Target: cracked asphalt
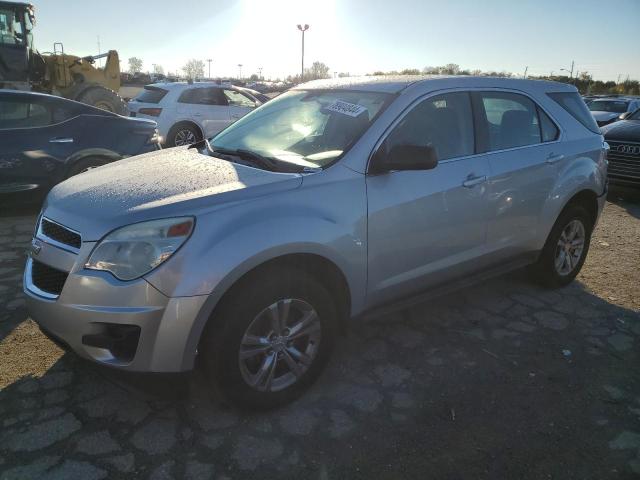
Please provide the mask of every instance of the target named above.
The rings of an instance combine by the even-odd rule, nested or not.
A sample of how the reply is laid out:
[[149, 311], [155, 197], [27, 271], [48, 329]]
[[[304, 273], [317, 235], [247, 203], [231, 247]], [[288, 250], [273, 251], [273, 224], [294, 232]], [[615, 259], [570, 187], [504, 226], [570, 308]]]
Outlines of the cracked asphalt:
[[640, 194], [612, 191], [582, 273], [571, 286], [551, 292], [531, 283], [524, 272], [517, 272], [388, 316], [358, 322], [340, 342], [327, 371], [305, 396], [290, 406], [269, 413], [247, 414], [222, 403], [209, 389], [200, 374], [170, 376], [133, 375], [99, 367], [60, 350], [41, 334], [26, 312], [21, 287], [24, 251], [30, 240], [35, 218], [34, 214], [0, 217], [0, 479], [210, 479], [283, 478], [571, 479], [632, 479], [640, 476]]

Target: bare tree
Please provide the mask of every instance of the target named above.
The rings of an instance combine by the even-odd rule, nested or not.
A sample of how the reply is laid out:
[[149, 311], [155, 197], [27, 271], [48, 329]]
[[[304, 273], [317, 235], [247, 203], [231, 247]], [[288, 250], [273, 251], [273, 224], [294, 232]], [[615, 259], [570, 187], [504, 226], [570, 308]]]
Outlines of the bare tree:
[[137, 57], [132, 57], [128, 59], [129, 71], [129, 73], [133, 75], [141, 72], [143, 67], [143, 60]]
[[195, 79], [204, 77], [204, 70], [205, 68], [203, 60], [190, 59], [185, 65], [182, 69], [186, 77], [191, 79]]
[[330, 78], [329, 72], [330, 68], [325, 64], [321, 62], [316, 61], [312, 65], [305, 73], [305, 80], [310, 80], [319, 79]]
[[154, 67], [154, 74], [159, 74], [163, 75], [164, 73], [164, 68], [160, 65], [156, 64]]

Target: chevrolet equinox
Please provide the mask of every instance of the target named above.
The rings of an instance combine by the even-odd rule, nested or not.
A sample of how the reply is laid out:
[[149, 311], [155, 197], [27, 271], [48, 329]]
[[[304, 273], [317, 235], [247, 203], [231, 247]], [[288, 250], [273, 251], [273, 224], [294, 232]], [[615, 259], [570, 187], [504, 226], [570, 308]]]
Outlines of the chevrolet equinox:
[[88, 359], [124, 370], [151, 372], [178, 372], [192, 369], [197, 362], [228, 399], [243, 407], [274, 407], [292, 400], [316, 379], [327, 362], [336, 338], [351, 318], [391, 305], [403, 305], [443, 289], [527, 265], [538, 280], [550, 287], [562, 287], [574, 279], [585, 261], [593, 229], [604, 204], [607, 187], [607, 147], [592, 116], [573, 86], [544, 81], [466, 77], [373, 77], [305, 83], [260, 107], [212, 138], [192, 145], [145, 154], [88, 171], [59, 184], [50, 193], [39, 216], [23, 279], [31, 315], [47, 335]]

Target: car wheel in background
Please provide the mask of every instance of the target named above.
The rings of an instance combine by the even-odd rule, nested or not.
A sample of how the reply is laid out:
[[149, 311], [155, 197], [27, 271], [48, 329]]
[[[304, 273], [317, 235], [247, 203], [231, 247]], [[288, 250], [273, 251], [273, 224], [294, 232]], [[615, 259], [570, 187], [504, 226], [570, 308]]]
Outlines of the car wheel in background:
[[243, 280], [235, 286], [205, 330], [200, 350], [208, 378], [219, 387], [223, 395], [232, 403], [241, 407], [255, 409], [266, 409], [278, 407], [295, 399], [317, 379], [326, 364], [334, 344], [337, 314], [335, 305], [330, 294], [322, 284], [304, 272], [290, 268], [273, 268]]
[[569, 205], [561, 214], [554, 225], [537, 262], [533, 267], [534, 272], [542, 284], [552, 288], [561, 287], [570, 283], [580, 271], [588, 253], [593, 226], [588, 212], [582, 207], [578, 205]]
[[67, 173], [67, 179], [73, 176], [104, 165], [110, 162], [106, 159], [102, 158], [93, 157], [80, 160], [74, 163], [71, 167]]
[[190, 145], [202, 139], [202, 135], [198, 128], [190, 124], [178, 124], [172, 128], [167, 136], [166, 146], [170, 147]]

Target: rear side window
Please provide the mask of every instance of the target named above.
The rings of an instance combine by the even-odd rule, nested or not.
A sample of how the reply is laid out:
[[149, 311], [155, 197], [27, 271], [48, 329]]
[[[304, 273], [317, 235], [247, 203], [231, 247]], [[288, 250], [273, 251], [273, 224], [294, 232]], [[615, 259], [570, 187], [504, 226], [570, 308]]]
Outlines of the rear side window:
[[183, 91], [178, 100], [179, 103], [203, 105], [227, 105], [226, 101], [219, 88], [194, 88]]
[[554, 123], [544, 111], [538, 108], [538, 113], [540, 124], [541, 133], [543, 142], [548, 142], [553, 141], [557, 139], [559, 135], [559, 131], [557, 127]]
[[144, 89], [136, 98], [137, 101], [147, 103], [159, 103], [169, 91], [158, 87], [145, 86]]
[[391, 150], [394, 145], [416, 145], [423, 146], [432, 145], [435, 149], [439, 160], [472, 155], [474, 151], [474, 131], [470, 98], [468, 93], [451, 93], [428, 98], [419, 104], [405, 116], [390, 134], [385, 142], [387, 151]]
[[584, 102], [577, 92], [556, 92], [546, 94], [557, 103], [584, 126], [591, 131], [595, 133], [600, 133], [600, 131], [595, 120]]
[[488, 143], [489, 150], [500, 150], [541, 143], [541, 133], [538, 120], [537, 108], [533, 101], [523, 95], [499, 92], [481, 92], [482, 105], [486, 116]]

